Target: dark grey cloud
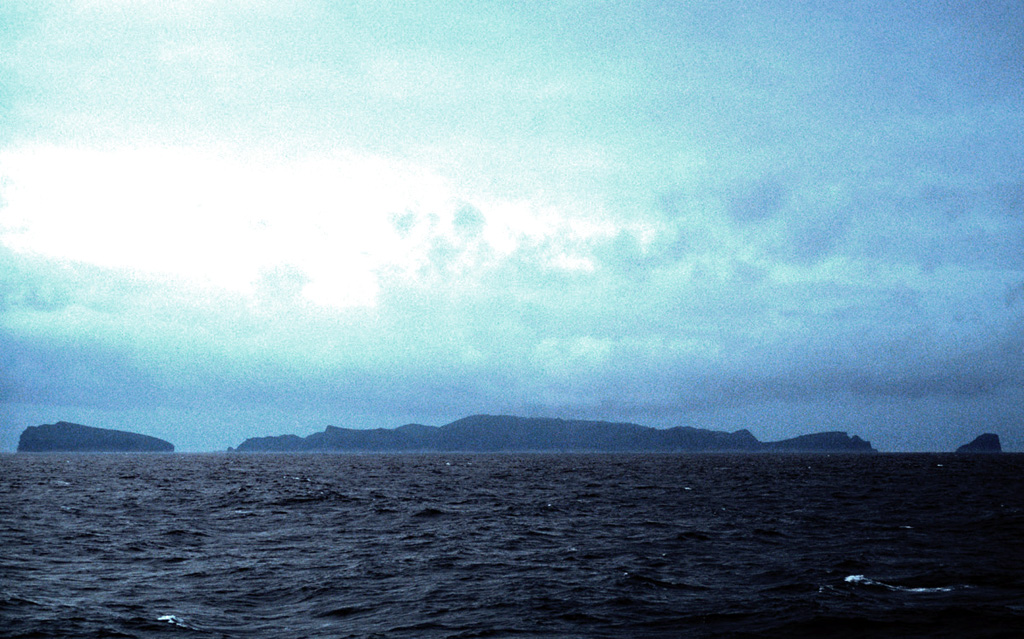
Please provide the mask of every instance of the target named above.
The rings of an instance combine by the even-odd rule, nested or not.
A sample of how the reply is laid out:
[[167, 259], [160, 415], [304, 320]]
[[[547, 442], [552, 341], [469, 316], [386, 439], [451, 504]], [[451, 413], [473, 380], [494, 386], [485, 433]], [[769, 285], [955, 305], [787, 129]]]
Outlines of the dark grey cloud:
[[787, 204], [788, 192], [784, 185], [777, 179], [772, 177], [765, 177], [755, 182], [739, 185], [728, 197], [728, 212], [733, 219], [740, 223], [752, 223], [767, 219], [775, 215]]
[[[730, 370], [719, 368], [702, 370], [677, 360], [660, 372], [628, 366], [617, 375], [609, 371], [606, 380], [588, 379], [586, 384], [614, 392], [597, 393], [592, 403], [560, 405], [556, 403], [535, 405], [533, 410], [555, 414], [562, 410], [595, 417], [603, 414], [623, 417], [649, 415], [669, 423], [677, 423], [695, 414], [776, 403], [808, 403], [835, 402], [836, 410], [842, 410], [843, 397], [862, 397], [868, 402], [944, 398], [953, 401], [989, 396], [1007, 391], [1024, 395], [1024, 339], [1018, 334], [970, 352], [932, 362], [898, 361], [874, 368], [848, 359], [828, 360], [813, 352], [785, 354], [791, 364], [771, 363], [771, 354], [762, 352], [761, 366], [746, 364]], [[586, 396], [575, 388], [574, 397]]]
[[1024, 218], [1024, 181], [1016, 181], [1014, 182], [1004, 182], [996, 184], [993, 188], [995, 197], [1001, 206], [1001, 209], [1008, 217], [1016, 219]]
[[1007, 308], [1013, 308], [1024, 303], [1024, 281], [1016, 284], [1006, 285], [1006, 291], [1005, 302]]
[[[960, 433], [964, 423], [995, 424], [1020, 412], [1024, 234], [1021, 3], [888, 3], [883, 6], [661, 3], [637, 8], [616, 3], [426, 6], [292, 4], [241, 14], [228, 4], [211, 3], [185, 13], [154, 3], [109, 6], [93, 2], [72, 11], [18, 1], [4, 6], [0, 86], [6, 87], [3, 141], [21, 140], [23, 149], [0, 149], [4, 202], [0, 211], [0, 376], [5, 402], [185, 410], [207, 406], [225, 433], [251, 434], [228, 418], [253, 405], [263, 413], [370, 426], [393, 425], [395, 414], [436, 423], [471, 412], [502, 411], [628, 419], [668, 426], [699, 418], [790, 433], [820, 422], [855, 427], [863, 415], [881, 432]], [[185, 207], [207, 206], [175, 240], [188, 245], [157, 260], [79, 250], [85, 238], [49, 233], [37, 220], [103, 222], [103, 229], [163, 239]], [[113, 167], [143, 166], [155, 185], [120, 198], [116, 178], [93, 190], [81, 179], [83, 156]], [[187, 174], [163, 147], [189, 147], [210, 174], [178, 181], [163, 175]], [[248, 200], [230, 194], [250, 170], [285, 187]], [[257, 208], [263, 231], [226, 218]], [[216, 157], [229, 146], [245, 160], [225, 164]], [[350, 169], [368, 186], [347, 183], [336, 173]], [[200, 250], [226, 258], [194, 262]], [[140, 224], [139, 209], [162, 224]], [[126, 267], [103, 269], [73, 259]], [[355, 158], [339, 170], [333, 157]]]
[[123, 348], [80, 336], [68, 340], [34, 339], [0, 334], [0, 394], [5, 402], [16, 403], [117, 408], [158, 405], [169, 398], [151, 367], [132, 358]]
[[904, 196], [888, 194], [865, 198], [858, 203], [856, 213], [850, 217], [849, 242], [840, 247], [852, 255], [879, 260], [916, 263], [928, 269], [954, 265], [969, 265], [973, 267], [1018, 270], [1024, 267], [1024, 219], [1005, 215], [998, 199], [981, 190], [928, 187], [917, 193]]
[[650, 241], [645, 243], [633, 231], [622, 229], [609, 238], [602, 238], [594, 241], [588, 250], [595, 260], [597, 268], [612, 275], [642, 281], [658, 269], [670, 267], [686, 255], [689, 245], [681, 233], [673, 229], [663, 231]]

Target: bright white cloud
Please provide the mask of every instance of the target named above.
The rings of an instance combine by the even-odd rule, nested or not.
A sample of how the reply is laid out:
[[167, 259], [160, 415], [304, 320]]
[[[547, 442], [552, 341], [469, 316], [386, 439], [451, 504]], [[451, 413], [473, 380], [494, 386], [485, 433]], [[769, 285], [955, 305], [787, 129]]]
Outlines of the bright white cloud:
[[151, 2], [84, 0], [70, 8], [15, 0], [0, 7], [0, 80], [5, 88], [0, 166], [0, 389], [24, 402], [265, 405], [280, 413], [320, 407], [382, 426], [403, 415], [435, 422], [468, 411], [514, 410], [683, 423], [695, 415], [722, 428], [771, 423], [773, 413], [849, 426], [866, 413], [886, 432], [878, 397], [970, 397], [989, 424], [1005, 417], [1021, 382], [1024, 242], [1021, 189], [1020, 10], [1007, 1], [954, 9], [898, 2], [868, 13], [841, 5], [811, 8], [752, 3], [497, 3]]
[[[300, 294], [316, 303], [339, 307], [374, 304], [378, 290], [377, 272], [394, 269], [414, 275], [442, 250], [453, 251], [449, 259], [472, 260], [459, 268], [478, 268], [480, 259], [511, 254], [525, 237], [538, 241], [567, 231], [580, 239], [602, 232], [599, 227], [562, 218], [555, 209], [532, 207], [529, 202], [483, 201], [478, 209], [463, 200], [445, 180], [427, 170], [377, 157], [344, 154], [293, 159], [248, 157], [189, 148], [148, 147], [102, 150], [41, 146], [0, 151], [0, 172], [4, 185], [5, 206], [0, 213], [0, 238], [8, 247], [23, 252], [145, 274], [167, 276], [249, 292], [266, 272], [285, 266], [296, 268], [305, 278]], [[584, 256], [560, 252], [554, 247], [549, 264], [571, 269], [588, 266]], [[480, 237], [467, 239], [466, 220], [480, 227], [471, 230]], [[467, 242], [484, 242], [485, 255], [477, 245], [475, 256]]]

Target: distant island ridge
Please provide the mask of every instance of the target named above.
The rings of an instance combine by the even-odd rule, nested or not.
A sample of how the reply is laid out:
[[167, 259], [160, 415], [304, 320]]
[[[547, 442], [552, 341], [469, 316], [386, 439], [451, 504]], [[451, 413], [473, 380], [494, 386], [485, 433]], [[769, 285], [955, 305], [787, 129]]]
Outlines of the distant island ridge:
[[[355, 429], [327, 426], [324, 431], [303, 437], [292, 434], [247, 439], [228, 452], [313, 452], [368, 453], [464, 452], [473, 453], [531, 452], [737, 452], [876, 453], [869, 441], [838, 431], [819, 432], [777, 441], [761, 442], [746, 429], [729, 432], [684, 426], [661, 429], [630, 423], [521, 417], [505, 415], [472, 415], [439, 427], [419, 424], [409, 424], [395, 428]], [[128, 431], [98, 428], [62, 421], [52, 424], [27, 427], [20, 436], [17, 452], [174, 452], [174, 445], [161, 439]], [[1002, 449], [998, 434], [985, 433], [957, 449], [956, 453], [1001, 453]]]
[[125, 431], [99, 428], [61, 421], [56, 423], [29, 427], [24, 430], [19, 439], [17, 452], [174, 452], [173, 444], [155, 437]]
[[761, 442], [746, 429], [728, 432], [686, 427], [660, 429], [629, 423], [517, 417], [505, 415], [473, 415], [439, 427], [417, 424], [411, 424], [389, 429], [352, 429], [329, 426], [322, 432], [303, 437], [292, 434], [247, 439], [231, 452], [844, 452], [877, 453], [867, 440], [842, 432], [821, 432], [773, 442]]

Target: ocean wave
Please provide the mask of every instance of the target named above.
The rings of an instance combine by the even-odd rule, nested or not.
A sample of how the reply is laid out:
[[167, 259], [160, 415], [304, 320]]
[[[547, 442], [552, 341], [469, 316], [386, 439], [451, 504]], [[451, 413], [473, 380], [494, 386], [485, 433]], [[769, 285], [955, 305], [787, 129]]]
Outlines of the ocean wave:
[[968, 587], [964, 585], [941, 586], [935, 587], [914, 587], [892, 584], [869, 578], [861, 574], [845, 576], [844, 582], [848, 583], [872, 587], [876, 587], [898, 592], [917, 593], [936, 593], [949, 592]]
[[201, 629], [189, 623], [179, 616], [172, 614], [158, 616], [156, 620], [159, 622], [165, 622], [169, 624], [191, 630], [201, 630]]

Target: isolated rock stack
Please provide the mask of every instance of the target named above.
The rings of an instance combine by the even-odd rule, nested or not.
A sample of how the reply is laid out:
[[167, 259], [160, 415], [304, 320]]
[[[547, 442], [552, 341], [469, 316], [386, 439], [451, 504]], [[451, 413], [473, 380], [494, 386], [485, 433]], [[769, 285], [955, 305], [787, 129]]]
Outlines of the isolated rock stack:
[[1000, 440], [997, 434], [990, 433], [986, 433], [979, 436], [969, 443], [959, 447], [956, 451], [958, 453], [997, 453], [1002, 452]]

